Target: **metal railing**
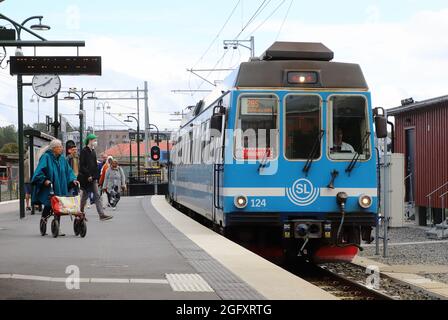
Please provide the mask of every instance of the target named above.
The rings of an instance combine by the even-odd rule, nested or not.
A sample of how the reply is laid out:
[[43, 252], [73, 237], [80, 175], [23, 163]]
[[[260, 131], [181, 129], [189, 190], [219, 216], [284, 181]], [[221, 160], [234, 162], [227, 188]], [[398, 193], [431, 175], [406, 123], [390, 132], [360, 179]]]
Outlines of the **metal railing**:
[[16, 200], [19, 198], [19, 185], [17, 180], [0, 180], [0, 202], [2, 202]]
[[446, 188], [448, 185], [448, 181], [427, 195], [426, 198], [428, 198], [428, 208], [430, 215], [431, 223], [433, 227], [435, 223], [432, 208], [432, 196], [444, 188]]
[[445, 234], [445, 228], [443, 227], [443, 223], [446, 222], [446, 213], [445, 202], [445, 198], [448, 194], [448, 191], [438, 197], [442, 199], [442, 239], [444, 238]]

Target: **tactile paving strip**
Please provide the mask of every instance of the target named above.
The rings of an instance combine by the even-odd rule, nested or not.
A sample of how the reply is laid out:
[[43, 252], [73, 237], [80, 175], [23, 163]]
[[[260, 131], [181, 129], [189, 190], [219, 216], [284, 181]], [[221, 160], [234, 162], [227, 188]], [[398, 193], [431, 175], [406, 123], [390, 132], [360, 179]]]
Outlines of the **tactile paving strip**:
[[198, 274], [166, 274], [166, 277], [170, 285], [174, 291], [179, 292], [215, 292], [204, 279]]
[[206, 283], [208, 283], [215, 293], [225, 300], [266, 300], [266, 298], [260, 294], [237, 276], [230, 271], [173, 226], [161, 215], [157, 211], [151, 204], [150, 196], [142, 199], [142, 206], [149, 217], [163, 234], [198, 273]]

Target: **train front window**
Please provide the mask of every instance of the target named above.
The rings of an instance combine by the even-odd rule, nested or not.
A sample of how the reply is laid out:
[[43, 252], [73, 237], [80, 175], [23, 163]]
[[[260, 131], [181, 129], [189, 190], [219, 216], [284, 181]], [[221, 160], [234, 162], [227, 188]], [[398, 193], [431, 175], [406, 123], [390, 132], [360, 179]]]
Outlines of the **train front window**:
[[[313, 95], [288, 95], [286, 98], [286, 105], [285, 142], [285, 155], [288, 160], [306, 160], [312, 155], [312, 161], [321, 157], [321, 143], [320, 139], [321, 125], [321, 101], [319, 96]], [[312, 154], [313, 148], [317, 144], [318, 148], [316, 153]]]
[[329, 102], [329, 108], [332, 120], [330, 123], [329, 134], [329, 151], [331, 159], [336, 160], [352, 160], [357, 153], [360, 155], [360, 160], [367, 160], [370, 156], [371, 152], [370, 139], [369, 141], [370, 133], [367, 111], [367, 103], [365, 98], [361, 96], [332, 96]]
[[279, 101], [277, 97], [273, 95], [260, 95], [258, 96], [244, 96], [240, 98], [239, 109], [235, 137], [235, 156], [237, 159], [250, 160], [273, 159], [277, 157], [278, 149], [277, 145], [278, 135], [278, 109]]

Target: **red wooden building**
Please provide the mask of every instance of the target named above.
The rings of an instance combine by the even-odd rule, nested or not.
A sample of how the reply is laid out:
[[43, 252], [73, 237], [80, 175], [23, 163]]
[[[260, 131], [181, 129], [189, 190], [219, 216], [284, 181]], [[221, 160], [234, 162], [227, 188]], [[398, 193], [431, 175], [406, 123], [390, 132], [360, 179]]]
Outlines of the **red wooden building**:
[[[443, 206], [448, 207], [448, 95], [424, 101], [418, 102], [406, 100], [401, 107], [388, 110], [388, 115], [395, 117], [395, 152], [405, 154], [406, 198], [406, 202], [415, 202], [416, 214], [420, 225], [425, 225], [434, 218], [436, 223], [440, 223], [442, 219]], [[446, 193], [444, 204], [441, 197]], [[429, 197], [432, 192], [430, 204]]]

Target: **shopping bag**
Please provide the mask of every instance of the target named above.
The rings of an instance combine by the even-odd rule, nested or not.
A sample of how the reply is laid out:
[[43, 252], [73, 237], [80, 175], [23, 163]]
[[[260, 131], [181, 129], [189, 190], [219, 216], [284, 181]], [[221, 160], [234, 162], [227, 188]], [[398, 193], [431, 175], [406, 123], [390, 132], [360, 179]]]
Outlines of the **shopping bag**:
[[51, 202], [52, 208], [54, 213], [60, 215], [74, 215], [78, 214], [81, 210], [81, 196], [77, 195], [79, 196], [69, 197], [61, 197], [55, 196], [51, 198]]

